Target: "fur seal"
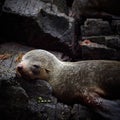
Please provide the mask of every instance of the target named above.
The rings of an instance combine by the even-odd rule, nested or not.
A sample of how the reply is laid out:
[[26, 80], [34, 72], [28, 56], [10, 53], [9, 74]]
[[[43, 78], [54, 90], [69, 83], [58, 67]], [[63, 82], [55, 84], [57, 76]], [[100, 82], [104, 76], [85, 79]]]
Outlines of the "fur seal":
[[52, 86], [53, 90], [53, 94], [60, 100], [65, 103], [71, 104], [72, 103], [78, 103], [82, 102], [86, 104], [87, 105], [99, 107], [102, 105], [102, 98], [106, 98], [115, 99], [120, 98], [120, 94], [118, 94], [118, 91], [120, 91], [120, 62], [118, 61], [97, 60], [93, 60], [74, 62], [64, 62], [59, 60], [56, 56], [49, 52], [44, 50], [38, 49], [37, 50], [33, 50], [28, 52], [23, 56], [22, 60], [17, 66], [17, 70], [20, 75], [28, 79], [42, 79], [46, 81]]

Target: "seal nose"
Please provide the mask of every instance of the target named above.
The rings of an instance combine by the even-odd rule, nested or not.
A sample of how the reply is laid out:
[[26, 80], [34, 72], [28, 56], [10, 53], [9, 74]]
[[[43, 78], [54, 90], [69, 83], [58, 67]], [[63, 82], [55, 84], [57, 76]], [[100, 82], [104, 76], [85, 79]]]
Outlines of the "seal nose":
[[23, 70], [23, 65], [19, 64], [17, 67], [17, 69], [19, 72]]

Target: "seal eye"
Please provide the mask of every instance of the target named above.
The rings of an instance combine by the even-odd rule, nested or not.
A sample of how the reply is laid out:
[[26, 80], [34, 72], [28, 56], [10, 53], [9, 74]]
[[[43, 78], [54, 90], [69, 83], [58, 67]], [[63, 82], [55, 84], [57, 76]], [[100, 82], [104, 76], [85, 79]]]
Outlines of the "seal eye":
[[33, 66], [35, 69], [39, 69], [41, 67], [37, 65], [33, 65]]
[[34, 75], [38, 75], [40, 71], [40, 66], [38, 65], [34, 65], [36, 64], [32, 65], [31, 70]]

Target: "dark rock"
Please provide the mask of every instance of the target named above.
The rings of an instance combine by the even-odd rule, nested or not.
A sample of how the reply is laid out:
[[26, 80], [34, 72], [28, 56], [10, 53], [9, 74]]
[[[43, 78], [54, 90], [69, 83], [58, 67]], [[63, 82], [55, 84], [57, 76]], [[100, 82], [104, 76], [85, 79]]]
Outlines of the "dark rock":
[[65, 4], [61, 2], [63, 1], [56, 1], [54, 2], [56, 3], [52, 5], [52, 11], [51, 8], [51, 3], [45, 3], [48, 1], [42, 2], [44, 1], [32, 0], [25, 0], [27, 1], [22, 0], [20, 1], [14, 0], [8, 1], [10, 0], [6, 0], [4, 5], [3, 8], [3, 13], [0, 20], [1, 29], [0, 33], [1, 32], [2, 37], [6, 37], [10, 40], [20, 41], [25, 43], [25, 42], [32, 46], [33, 46], [46, 49], [49, 50], [55, 50], [64, 52], [65, 51], [69, 54], [70, 51], [68, 45], [66, 44], [70, 43], [70, 42], [72, 38], [70, 34], [71, 34], [71, 29], [73, 21], [73, 19], [69, 17], [64, 13], [60, 12], [58, 8], [55, 4], [61, 5], [59, 4]]
[[2, 13], [2, 7], [4, 3], [5, 0], [0, 0], [0, 16]]
[[43, 97], [48, 96], [50, 100], [50, 97], [52, 90], [51, 86], [46, 82], [41, 80], [32, 81], [28, 81], [22, 80], [20, 82], [22, 87], [23, 87], [29, 96], [29, 97], [34, 98]]
[[50, 3], [51, 5], [51, 11], [54, 4], [55, 5], [57, 6], [59, 11], [63, 13], [68, 13], [68, 10], [66, 0], [54, 0], [56, 1], [52, 0], [40, 0], [46, 3]]
[[0, 60], [0, 64], [1, 62], [0, 67], [0, 80], [7, 79], [7, 80], [15, 77], [16, 76], [15, 73], [16, 75], [15, 68], [16, 70], [17, 61], [16, 61], [19, 55], [22, 54], [23, 54], [28, 51], [34, 48], [22, 47], [22, 45], [15, 43], [4, 43], [6, 44], [1, 44], [0, 47], [0, 55], [6, 56], [5, 60], [3, 57], [3, 60], [1, 56]]
[[[79, 47], [78, 42], [80, 40], [82, 40], [82, 35], [87, 36], [92, 36], [96, 35], [97, 36], [104, 35], [119, 34], [119, 23], [115, 22], [115, 23], [113, 21], [113, 25], [111, 24], [113, 19], [115, 20], [119, 20], [120, 20], [120, 11], [119, 7], [120, 1], [118, 0], [111, 0], [111, 2], [108, 1], [110, 0], [100, 0], [102, 1], [96, 0], [74, 0], [72, 7], [72, 15], [75, 19], [74, 28], [74, 38], [72, 42], [72, 53], [77, 56], [78, 52], [82, 52], [81, 51]], [[88, 19], [85, 23], [85, 20], [88, 18], [94, 18], [92, 19]], [[100, 20], [100, 18], [104, 20], [106, 21], [104, 21]], [[115, 24], [116, 24], [117, 24], [117, 28], [116, 26]], [[95, 19], [96, 18], [98, 19]]]
[[89, 109], [86, 107], [79, 104], [75, 104], [72, 109], [71, 112], [71, 120], [89, 120], [87, 119], [92, 120], [100, 120], [105, 119], [103, 118], [98, 114], [96, 114], [93, 110]]
[[[66, 5], [66, 4], [65, 0], [62, 4], [62, 1], [54, 1], [51, 4], [52, 0], [45, 0], [41, 1], [35, 0], [26, 1], [22, 0], [23, 1], [10, 0], [12, 1], [6, 0], [4, 5], [3, 8], [3, 13], [0, 19], [0, 24], [1, 28], [0, 32], [2, 37], [7, 37], [8, 41], [19, 41], [25, 44], [33, 46], [37, 48], [39, 48], [49, 50], [59, 51], [65, 54], [65, 58], [64, 60], [69, 60], [74, 59], [74, 54], [73, 56], [72, 51], [70, 48], [70, 44], [73, 38], [73, 31], [72, 33], [73, 27], [73, 18], [68, 17], [65, 13], [60, 12], [58, 6], [64, 4], [63, 9]], [[111, 27], [109, 23], [109, 22], [101, 20], [102, 19], [87, 19], [82, 29], [82, 34], [87, 38], [94, 42], [101, 44], [106, 45], [111, 48], [113, 48], [112, 45], [108, 45], [110, 43], [106, 42], [106, 38], [102, 35], [110, 35], [114, 34], [113, 32], [117, 33], [113, 30], [116, 29], [119, 33], [119, 21], [113, 21]], [[89, 49], [84, 47], [82, 51], [85, 51], [81, 53], [81, 50], [76, 52], [76, 54], [80, 54], [79, 60], [87, 58], [90, 59], [85, 52]], [[102, 53], [96, 52], [97, 56], [98, 55], [104, 56]], [[85, 54], [85, 58], [81, 58], [81, 54]], [[99, 58], [98, 56], [94, 58], [91, 59], [101, 59], [101, 57]], [[111, 57], [108, 57], [104, 59], [107, 59]], [[90, 53], [92, 54], [94, 50]], [[66, 56], [69, 56], [68, 59]], [[52, 8], [51, 10], [51, 6], [52, 4]], [[93, 35], [95, 35], [94, 39]], [[4, 41], [3, 39], [2, 42]], [[114, 42], [113, 45], [114, 47]], [[75, 48], [78, 49], [80, 48]]]
[[52, 105], [54, 104], [50, 105], [52, 104], [45, 104], [44, 107], [43, 111], [46, 112], [47, 116], [50, 120], [55, 120], [53, 119], [60, 120], [65, 120], [63, 119], [68, 120], [70, 120], [70, 107], [69, 107], [66, 105], [64, 105], [60, 103], [56, 104]]
[[63, 119], [68, 120], [70, 120], [70, 113], [71, 107], [68, 106], [61, 103], [40, 103], [38, 104], [35, 100], [31, 99], [33, 100], [30, 100], [29, 105], [29, 111], [30, 109], [33, 114], [36, 110], [36, 113], [38, 113], [39, 119], [46, 120], [46, 119], [53, 120], [65, 120]]
[[74, 0], [66, 0], [67, 6], [71, 8]]
[[28, 96], [23, 88], [19, 86], [13, 85], [15, 86], [9, 85], [10, 86], [5, 85], [4, 86], [2, 82], [0, 90], [2, 91], [1, 95], [2, 93], [2, 100], [1, 101], [4, 99], [3, 103], [7, 105], [12, 108], [18, 107], [19, 108], [23, 108], [27, 107], [28, 100]]
[[92, 36], [88, 37], [90, 36], [87, 37], [83, 37], [84, 40], [91, 40], [89, 41], [94, 42], [100, 44], [106, 45], [107, 47], [116, 49], [118, 52], [120, 48], [120, 39], [119, 35], [115, 35], [109, 36], [111, 35], [107, 36]]
[[15, 79], [11, 78], [12, 79], [8, 78], [9, 79], [5, 78], [7, 79], [0, 80], [0, 112], [1, 114], [0, 119], [5, 120], [14, 119], [16, 120], [19, 116], [19, 118], [22, 117], [23, 117], [23, 115], [27, 108], [28, 104], [28, 96], [26, 92], [25, 91]]
[[68, 9], [67, 5], [66, 0], [53, 0], [53, 4], [55, 4], [58, 8], [61, 13], [65, 13], [68, 14]]
[[119, 54], [120, 53], [116, 51], [116, 50], [105, 47], [99, 47], [100, 46], [102, 45], [98, 45], [98, 47], [99, 48], [93, 47], [82, 46], [82, 59], [87, 60], [87, 59], [94, 60], [100, 60], [98, 59], [107, 60], [120, 60], [120, 56], [118, 56]]
[[111, 25], [113, 30], [117, 33], [115, 34], [119, 34], [120, 36], [120, 20], [113, 20]]
[[109, 47], [116, 49], [118, 51], [120, 51], [120, 36], [108, 36], [107, 35], [105, 44]]
[[[97, 40], [97, 37], [93, 39], [92, 38], [91, 36], [91, 40], [85, 40], [80, 42], [79, 45], [79, 49], [82, 51], [78, 52], [76, 53], [78, 54], [74, 55], [74, 59], [73, 59], [74, 61], [83, 60], [100, 60], [98, 59], [103, 60], [120, 60], [120, 51], [116, 49], [115, 45], [117, 44], [114, 43], [111, 48], [110, 46], [110, 42], [109, 41], [109, 45], [106, 43], [108, 43], [106, 39], [101, 39], [101, 41], [99, 41], [99, 36]], [[96, 42], [91, 42], [94, 41]], [[108, 45], [109, 47], [107, 47]], [[105, 44], [102, 44], [103, 43]], [[118, 45], [117, 46], [118, 48]]]
[[[73, 107], [72, 111], [71, 109], [72, 119], [70, 120], [85, 120], [89, 119], [92, 120], [90, 119], [91, 117], [91, 116], [89, 112], [88, 113], [89, 110], [87, 108], [77, 104], [76, 103]], [[81, 113], [79, 112], [82, 111]], [[81, 109], [82, 109], [82, 110], [81, 111]]]
[[107, 35], [111, 35], [112, 33], [109, 23], [107, 21], [103, 21], [100, 19], [87, 19], [87, 21], [85, 21], [85, 23], [82, 29], [83, 36], [94, 36]]
[[76, 17], [80, 18], [78, 17], [83, 16], [89, 18], [87, 17], [96, 18], [94, 17], [99, 18], [101, 17], [110, 19], [112, 18], [116, 19], [114, 18], [120, 18], [115, 16], [120, 16], [120, 11], [119, 7], [120, 1], [118, 0], [111, 0], [111, 2], [108, 1], [110, 0], [100, 0], [102, 1], [96, 0], [74, 0], [72, 8], [73, 8], [73, 12], [75, 16]]
[[96, 43], [105, 45], [106, 41], [105, 43], [105, 36], [86, 36], [82, 38], [84, 39], [82, 40], [90, 40], [91, 42], [95, 42]]

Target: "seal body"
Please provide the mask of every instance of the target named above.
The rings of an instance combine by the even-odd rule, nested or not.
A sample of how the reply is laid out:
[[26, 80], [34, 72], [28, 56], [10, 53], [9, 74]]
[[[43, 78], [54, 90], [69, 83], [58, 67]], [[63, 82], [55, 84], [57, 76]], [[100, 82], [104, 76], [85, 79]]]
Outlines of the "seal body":
[[20, 75], [25, 78], [30, 79], [42, 79], [47, 81], [52, 86], [53, 90], [53, 94], [61, 101], [65, 103], [71, 104], [72, 103], [77, 103], [82, 102], [88, 105], [95, 106], [100, 106], [102, 102], [102, 98], [106, 98], [115, 99], [120, 98], [120, 94], [118, 94], [118, 91], [120, 91], [120, 62], [116, 61], [98, 60], [81, 61], [77, 62], [65, 62], [61, 61], [54, 56], [54, 55], [47, 51], [38, 49], [40, 50], [33, 50], [27, 53], [23, 56], [22, 60], [17, 66], [17, 70]]

